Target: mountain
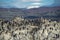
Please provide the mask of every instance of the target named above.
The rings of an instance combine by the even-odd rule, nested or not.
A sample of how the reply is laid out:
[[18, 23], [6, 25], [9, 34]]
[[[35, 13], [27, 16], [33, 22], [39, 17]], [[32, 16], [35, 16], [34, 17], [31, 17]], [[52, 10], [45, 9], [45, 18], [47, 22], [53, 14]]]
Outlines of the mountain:
[[0, 8], [0, 18], [3, 18], [8, 19], [12, 18], [16, 16], [22, 16], [26, 18], [30, 18], [29, 17], [31, 18], [34, 17], [32, 18], [37, 17], [41, 17], [50, 18], [54, 19], [52, 18], [56, 18], [60, 19], [60, 6], [58, 7], [43, 7], [30, 9], [26, 9], [14, 8]]
[[28, 9], [27, 12], [33, 14], [33, 15], [37, 14], [38, 15], [39, 13], [39, 17], [41, 15], [51, 14], [55, 13], [53, 14], [57, 14], [54, 12], [58, 12], [56, 11], [60, 10], [60, 7], [42, 7], [38, 8]]
[[25, 15], [22, 9], [14, 8], [0, 8], [0, 18], [7, 19], [7, 20], [10, 19], [14, 18], [16, 16], [24, 16]]
[[[56, 7], [43, 7], [30, 9], [29, 9], [24, 12], [29, 13], [27, 15], [31, 16], [29, 15], [34, 16], [35, 16], [47, 18], [49, 19], [60, 20], [60, 6]], [[30, 18], [31, 18], [31, 17], [30, 16]]]

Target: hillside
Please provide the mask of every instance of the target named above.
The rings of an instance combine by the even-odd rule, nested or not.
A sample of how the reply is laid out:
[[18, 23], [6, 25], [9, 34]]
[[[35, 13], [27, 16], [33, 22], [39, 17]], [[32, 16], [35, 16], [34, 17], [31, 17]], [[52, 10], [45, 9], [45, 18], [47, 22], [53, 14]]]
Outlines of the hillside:
[[39, 17], [52, 18], [53, 19], [54, 18], [58, 18], [59, 20], [60, 14], [60, 7], [41, 7], [39, 8], [27, 9], [22, 10], [24, 9], [12, 8], [0, 8], [0, 18], [3, 18], [8, 19], [12, 18], [16, 16], [22, 16], [27, 18], [31, 17], [30, 18], [33, 16], [34, 18], [35, 16]]

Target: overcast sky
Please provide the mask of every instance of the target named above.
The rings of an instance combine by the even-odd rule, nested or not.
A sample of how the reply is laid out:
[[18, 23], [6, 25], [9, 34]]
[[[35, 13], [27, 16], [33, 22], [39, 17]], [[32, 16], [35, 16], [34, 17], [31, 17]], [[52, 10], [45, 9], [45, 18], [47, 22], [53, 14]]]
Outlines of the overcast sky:
[[0, 7], [5, 8], [31, 8], [36, 7], [34, 8], [45, 6], [60, 6], [60, 0], [0, 0]]

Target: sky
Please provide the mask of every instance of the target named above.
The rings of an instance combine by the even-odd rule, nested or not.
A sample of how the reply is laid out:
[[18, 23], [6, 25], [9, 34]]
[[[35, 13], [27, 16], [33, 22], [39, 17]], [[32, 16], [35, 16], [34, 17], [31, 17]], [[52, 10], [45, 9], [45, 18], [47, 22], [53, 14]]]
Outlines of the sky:
[[29, 8], [27, 9], [32, 8], [36, 8], [44, 6], [50, 6], [48, 7], [53, 6], [60, 6], [60, 0], [0, 0], [0, 8]]

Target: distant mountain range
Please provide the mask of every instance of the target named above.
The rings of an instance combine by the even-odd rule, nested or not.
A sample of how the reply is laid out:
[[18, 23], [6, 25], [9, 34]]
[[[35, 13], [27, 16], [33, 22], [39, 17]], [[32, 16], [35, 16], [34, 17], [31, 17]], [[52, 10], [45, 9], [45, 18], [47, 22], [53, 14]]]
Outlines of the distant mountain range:
[[26, 9], [22, 8], [24, 9], [20, 8], [22, 9], [16, 8], [0, 8], [0, 18], [8, 19], [12, 18], [16, 16], [22, 16], [26, 18], [30, 18], [34, 17], [32, 18], [37, 17], [41, 17], [50, 18], [54, 19], [52, 18], [56, 18], [60, 19], [60, 6], [58, 7], [43, 7], [30, 9]]

